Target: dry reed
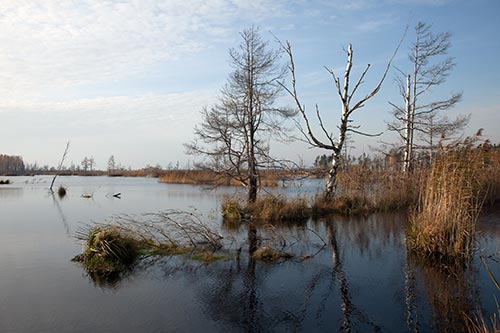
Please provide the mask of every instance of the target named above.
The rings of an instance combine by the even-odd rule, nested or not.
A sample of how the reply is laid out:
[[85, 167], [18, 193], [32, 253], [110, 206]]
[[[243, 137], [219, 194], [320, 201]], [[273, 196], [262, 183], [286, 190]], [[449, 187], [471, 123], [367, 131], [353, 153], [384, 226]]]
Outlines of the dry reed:
[[407, 233], [409, 246], [416, 252], [425, 257], [456, 260], [469, 260], [472, 254], [477, 220], [483, 200], [484, 191], [479, 176], [481, 172], [480, 151], [467, 148], [463, 148], [442, 155], [436, 160], [431, 169], [426, 181], [422, 183], [421, 196], [418, 207], [410, 216], [410, 225]]

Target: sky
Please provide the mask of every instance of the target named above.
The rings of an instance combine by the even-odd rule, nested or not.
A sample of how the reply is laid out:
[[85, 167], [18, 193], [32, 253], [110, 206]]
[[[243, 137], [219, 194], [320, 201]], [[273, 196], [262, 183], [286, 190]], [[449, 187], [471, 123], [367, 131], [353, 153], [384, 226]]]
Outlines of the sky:
[[[186, 0], [86, 1], [64, 0], [1, 0], [0, 6], [0, 154], [21, 155], [25, 162], [57, 166], [67, 141], [71, 142], [66, 164], [79, 165], [84, 157], [94, 157], [98, 168], [105, 169], [110, 155], [124, 167], [139, 168], [150, 165], [190, 167], [198, 158], [186, 155], [183, 144], [193, 140], [193, 127], [201, 121], [200, 110], [216, 102], [231, 70], [228, 51], [240, 43], [242, 30], [256, 25], [271, 48], [278, 48], [273, 35], [292, 44], [295, 62], [299, 97], [309, 111], [317, 105], [328, 128], [335, 132], [340, 114], [340, 106], [331, 77], [325, 66], [342, 75], [346, 59], [345, 50], [350, 42], [353, 46], [353, 78], [357, 77], [368, 63], [372, 66], [358, 95], [359, 99], [375, 85], [408, 25], [409, 30], [394, 61], [394, 66], [405, 71], [412, 70], [407, 55], [414, 36], [413, 26], [420, 21], [431, 24], [433, 33], [450, 32], [452, 36], [449, 55], [454, 57], [456, 66], [446, 82], [432, 91], [428, 98], [445, 99], [453, 92], [463, 92], [463, 100], [447, 115], [471, 114], [468, 135], [483, 127], [484, 135], [493, 142], [500, 143], [500, 39], [499, 0], [493, 0], [212, 0], [194, 1]], [[386, 123], [391, 117], [390, 101], [399, 103], [401, 99], [395, 80], [397, 72], [392, 69], [378, 95], [351, 116], [364, 132], [385, 132], [377, 139], [353, 136], [352, 154], [369, 153], [378, 141], [394, 142], [394, 134], [386, 132]], [[301, 142], [286, 144], [272, 142], [272, 155], [311, 164], [315, 156], [327, 152], [311, 148]], [[284, 106], [293, 106], [293, 101], [284, 94], [277, 102]]]

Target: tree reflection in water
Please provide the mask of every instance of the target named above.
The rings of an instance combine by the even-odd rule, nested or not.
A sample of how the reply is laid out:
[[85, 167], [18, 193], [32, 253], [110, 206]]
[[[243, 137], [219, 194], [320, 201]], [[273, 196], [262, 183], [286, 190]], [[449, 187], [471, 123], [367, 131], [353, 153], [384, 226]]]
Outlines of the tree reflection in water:
[[[245, 225], [237, 231], [239, 241], [228, 254], [227, 259], [208, 264], [181, 256], [171, 257], [150, 257], [140, 263], [133, 271], [122, 276], [126, 280], [141, 271], [147, 271], [164, 284], [182, 281], [183, 286], [190, 289], [193, 298], [186, 301], [196, 303], [200, 312], [192, 314], [199, 321], [214, 323], [222, 330], [255, 332], [270, 331], [407, 331], [411, 332], [428, 331], [450, 332], [465, 330], [465, 315], [473, 316], [476, 306], [480, 303], [475, 284], [473, 269], [444, 269], [421, 262], [406, 249], [404, 241], [405, 219], [388, 215], [375, 215], [367, 219], [336, 218], [320, 221], [310, 221], [305, 225], [274, 226], [288, 239], [287, 246], [294, 245], [292, 253], [299, 254], [291, 260], [272, 263], [257, 261], [250, 256], [261, 244], [268, 242], [271, 237], [263, 226]], [[90, 276], [98, 286], [117, 289], [121, 284], [120, 279], [103, 279]], [[323, 245], [319, 238], [305, 231], [305, 226], [327, 240], [328, 246], [312, 257], [302, 255], [317, 252]]]

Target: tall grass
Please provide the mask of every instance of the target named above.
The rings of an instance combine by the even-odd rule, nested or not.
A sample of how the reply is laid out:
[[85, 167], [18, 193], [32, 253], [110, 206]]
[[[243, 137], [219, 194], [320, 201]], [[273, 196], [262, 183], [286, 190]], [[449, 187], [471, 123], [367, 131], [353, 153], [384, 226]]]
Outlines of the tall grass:
[[399, 170], [385, 169], [376, 169], [361, 165], [352, 165], [350, 168], [339, 173], [335, 199], [331, 201], [325, 201], [321, 195], [314, 198], [311, 206], [313, 215], [320, 216], [332, 213], [337, 213], [346, 215], [367, 214], [374, 212], [398, 211], [409, 208], [418, 200], [419, 190], [419, 184], [425, 176], [425, 170], [421, 170], [410, 175], [402, 174]]
[[438, 158], [433, 165], [427, 178], [422, 184], [418, 206], [410, 216], [410, 225], [407, 233], [409, 246], [416, 252], [426, 257], [456, 260], [469, 260], [472, 254], [477, 220], [485, 196], [485, 185], [481, 180], [481, 176], [484, 172], [481, 160], [482, 150], [466, 148], [461, 148], [443, 155]]

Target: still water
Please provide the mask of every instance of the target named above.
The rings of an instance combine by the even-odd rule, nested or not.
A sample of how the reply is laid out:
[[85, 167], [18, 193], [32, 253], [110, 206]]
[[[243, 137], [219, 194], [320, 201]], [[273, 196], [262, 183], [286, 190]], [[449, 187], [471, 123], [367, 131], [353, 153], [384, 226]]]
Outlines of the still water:
[[[9, 177], [13, 184], [0, 186], [0, 332], [215, 332], [262, 331], [285, 332], [295, 331], [314, 332], [338, 331], [371, 332], [426, 332], [457, 331], [464, 329], [464, 314], [471, 316], [480, 308], [486, 317], [496, 312], [496, 300], [500, 300], [500, 294], [477, 257], [468, 269], [450, 272], [420, 262], [406, 251], [404, 235], [406, 218], [403, 214], [378, 214], [365, 218], [333, 218], [285, 226], [276, 226], [272, 231], [287, 239], [287, 249], [297, 255], [294, 259], [274, 264], [267, 264], [249, 259], [245, 242], [246, 228], [225, 226], [221, 221], [219, 208], [223, 195], [237, 195], [231, 187], [209, 192], [197, 186], [165, 184], [147, 178], [59, 177], [56, 183], [68, 187], [68, 195], [61, 200], [47, 191], [52, 177]], [[144, 260], [129, 274], [113, 281], [101, 281], [90, 278], [81, 267], [69, 259], [81, 252], [82, 244], [75, 239], [75, 232], [85, 224], [104, 221], [116, 214], [137, 214], [164, 211], [170, 209], [195, 210], [208, 222], [214, 224], [235, 249], [242, 248], [241, 253], [211, 264], [207, 264], [181, 257], [151, 258]], [[494, 255], [488, 261], [493, 273], [500, 278], [500, 265], [495, 261], [500, 232], [500, 213], [494, 212], [482, 217], [477, 245], [487, 255]], [[305, 181], [285, 191], [304, 193], [317, 193], [320, 183]], [[260, 230], [263, 243], [271, 240], [270, 231]], [[121, 200], [112, 196], [121, 192]]]

